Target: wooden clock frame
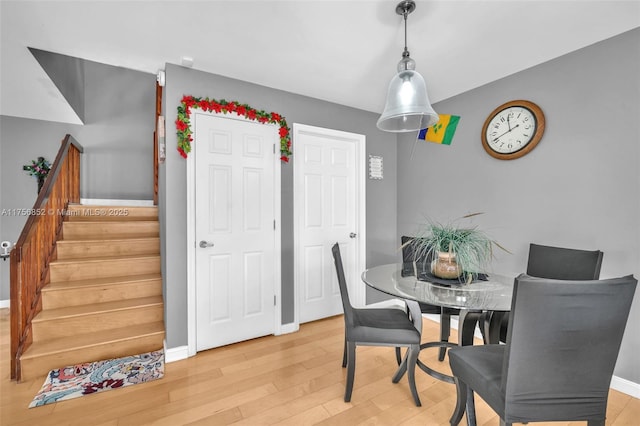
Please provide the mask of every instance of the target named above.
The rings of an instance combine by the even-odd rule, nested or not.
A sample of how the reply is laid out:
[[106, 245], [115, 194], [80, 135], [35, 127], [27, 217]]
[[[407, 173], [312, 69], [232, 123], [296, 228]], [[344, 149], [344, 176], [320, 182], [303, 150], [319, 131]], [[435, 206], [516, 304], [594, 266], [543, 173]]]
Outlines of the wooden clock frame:
[[[531, 101], [523, 100], [515, 100], [503, 104], [494, 109], [485, 121], [481, 133], [482, 144], [486, 152], [494, 158], [502, 160], [510, 160], [519, 158], [527, 154], [535, 148], [542, 138], [545, 128], [545, 117], [540, 107]], [[500, 153], [493, 150], [488, 143], [486, 136], [486, 132], [490, 122], [497, 114], [504, 110], [513, 107], [519, 107], [524, 108], [530, 111], [536, 120], [534, 134], [530, 141], [523, 147], [517, 151], [510, 153]]]

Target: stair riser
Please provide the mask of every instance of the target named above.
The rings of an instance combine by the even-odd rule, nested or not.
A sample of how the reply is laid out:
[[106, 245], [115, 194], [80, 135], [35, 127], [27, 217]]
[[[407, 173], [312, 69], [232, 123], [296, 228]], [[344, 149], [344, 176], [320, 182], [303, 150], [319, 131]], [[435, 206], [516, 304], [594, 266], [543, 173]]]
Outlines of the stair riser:
[[145, 353], [163, 348], [164, 333], [159, 333], [147, 336], [137, 337], [132, 339], [120, 342], [110, 342], [106, 344], [93, 346], [34, 358], [25, 358], [21, 359], [22, 380], [28, 380], [44, 376], [52, 369], [89, 362]]
[[87, 258], [94, 258], [104, 256], [120, 256], [124, 257], [151, 254], [160, 254], [160, 248], [159, 239], [151, 239], [147, 240], [120, 240], [113, 242], [106, 240], [92, 242], [74, 241], [60, 241], [57, 245], [57, 255], [60, 260], [68, 259]]
[[101, 206], [84, 206], [68, 206], [66, 218], [69, 221], [125, 221], [148, 220], [157, 220], [158, 216], [156, 207]]
[[96, 313], [74, 317], [43, 321], [38, 321], [34, 320], [32, 324], [33, 338], [34, 342], [45, 340], [57, 339], [87, 333], [99, 333], [103, 331], [135, 325], [162, 321], [164, 312], [162, 304], [156, 305], [110, 312]]
[[162, 349], [164, 337], [161, 268], [158, 214], [156, 207], [70, 206], [63, 226], [61, 239], [56, 246], [55, 260], [49, 264], [49, 284], [42, 292], [42, 312], [32, 320], [32, 333], [33, 343], [21, 357], [22, 381], [46, 375], [51, 369], [83, 363], [137, 354]]
[[100, 262], [75, 262], [62, 264], [50, 263], [50, 282], [80, 280], [96, 278], [111, 277], [146, 274], [160, 273], [160, 256], [155, 257], [140, 259], [129, 259], [107, 260]]
[[64, 307], [116, 301], [160, 295], [162, 294], [162, 286], [161, 279], [139, 282], [135, 282], [119, 284], [114, 284], [97, 287], [90, 287], [69, 289], [50, 291], [43, 290], [42, 295], [43, 309], [52, 309]]
[[146, 221], [112, 222], [97, 223], [95, 222], [86, 223], [80, 221], [76, 222], [64, 222], [63, 227], [63, 240], [70, 240], [95, 239], [106, 239], [120, 237], [126, 238], [145, 237], [158, 237], [159, 233], [159, 223]]

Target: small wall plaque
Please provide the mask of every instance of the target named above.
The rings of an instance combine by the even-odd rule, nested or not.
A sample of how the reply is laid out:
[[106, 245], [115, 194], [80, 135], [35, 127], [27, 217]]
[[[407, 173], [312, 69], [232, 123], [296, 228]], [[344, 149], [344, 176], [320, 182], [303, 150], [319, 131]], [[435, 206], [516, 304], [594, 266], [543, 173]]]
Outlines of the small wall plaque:
[[383, 179], [383, 157], [379, 156], [375, 156], [369, 155], [369, 179]]

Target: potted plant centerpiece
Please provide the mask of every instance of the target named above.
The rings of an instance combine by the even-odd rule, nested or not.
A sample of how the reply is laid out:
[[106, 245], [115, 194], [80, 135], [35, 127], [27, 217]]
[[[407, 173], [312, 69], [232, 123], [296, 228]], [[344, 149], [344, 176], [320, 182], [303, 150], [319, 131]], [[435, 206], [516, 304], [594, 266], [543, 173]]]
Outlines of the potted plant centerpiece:
[[[423, 259], [427, 261], [422, 268], [428, 268], [431, 275], [444, 279], [455, 279], [465, 282], [470, 282], [475, 279], [481, 274], [486, 274], [493, 256], [493, 245], [507, 252], [508, 251], [475, 226], [460, 226], [457, 221], [445, 224], [429, 221], [422, 232], [410, 241], [413, 247], [415, 259]], [[473, 213], [460, 218], [466, 219], [483, 213]]]

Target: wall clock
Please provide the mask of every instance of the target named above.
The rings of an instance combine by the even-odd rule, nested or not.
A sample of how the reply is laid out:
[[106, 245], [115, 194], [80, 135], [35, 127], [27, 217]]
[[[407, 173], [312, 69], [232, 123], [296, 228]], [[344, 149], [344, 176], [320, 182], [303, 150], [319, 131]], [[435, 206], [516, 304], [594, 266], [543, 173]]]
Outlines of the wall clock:
[[499, 106], [486, 119], [481, 134], [483, 146], [487, 153], [497, 159], [506, 160], [516, 159], [525, 155], [535, 148], [541, 139], [545, 128], [545, 118], [542, 109], [532, 102], [524, 100], [514, 100]]

